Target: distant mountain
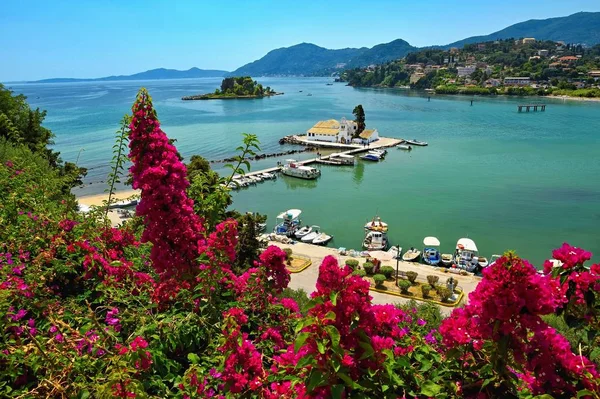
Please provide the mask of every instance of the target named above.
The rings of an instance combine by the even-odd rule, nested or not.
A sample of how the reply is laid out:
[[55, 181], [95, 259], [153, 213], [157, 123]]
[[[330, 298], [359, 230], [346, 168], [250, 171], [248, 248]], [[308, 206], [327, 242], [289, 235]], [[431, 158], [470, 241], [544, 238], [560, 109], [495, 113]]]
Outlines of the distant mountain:
[[499, 31], [483, 36], [476, 36], [467, 38], [441, 47], [445, 48], [456, 47], [461, 48], [466, 44], [477, 43], [502, 39], [530, 37], [540, 40], [565, 41], [565, 43], [580, 44], [584, 44], [590, 46], [600, 43], [600, 12], [580, 12], [564, 17], [551, 18], [542, 20], [530, 20], [512, 25]]
[[350, 48], [334, 50], [327, 49], [310, 43], [302, 43], [289, 47], [272, 50], [260, 59], [245, 65], [233, 71], [230, 75], [235, 76], [263, 76], [286, 75], [299, 75], [310, 76], [318, 73], [324, 70], [334, 68], [339, 64], [347, 64], [354, 58], [367, 51], [367, 48]]
[[184, 71], [170, 69], [160, 68], [130, 75], [111, 76], [99, 78], [80, 79], [68, 78], [54, 78], [35, 81], [29, 83], [65, 83], [72, 82], [95, 81], [111, 81], [134, 80], [167, 79], [201, 78], [210, 77], [222, 77], [228, 74], [228, 71], [218, 70], [204, 70], [194, 67]]
[[349, 48], [337, 50], [328, 49], [309, 43], [304, 43], [289, 47], [272, 50], [260, 59], [239, 68], [230, 74], [236, 76], [248, 75], [253, 76], [301, 75], [299, 76], [329, 75], [334, 72], [349, 68], [361, 67], [373, 64], [380, 64], [403, 57], [410, 52], [428, 48], [444, 48], [457, 47], [461, 48], [466, 44], [512, 38], [534, 37], [539, 40], [561, 40], [567, 43], [593, 45], [600, 43], [600, 13], [582, 12], [565, 17], [552, 18], [543, 20], [531, 20], [515, 24], [497, 32], [484, 36], [475, 36], [442, 46], [430, 46], [422, 48], [415, 48], [401, 38], [388, 43], [377, 45], [371, 48]]

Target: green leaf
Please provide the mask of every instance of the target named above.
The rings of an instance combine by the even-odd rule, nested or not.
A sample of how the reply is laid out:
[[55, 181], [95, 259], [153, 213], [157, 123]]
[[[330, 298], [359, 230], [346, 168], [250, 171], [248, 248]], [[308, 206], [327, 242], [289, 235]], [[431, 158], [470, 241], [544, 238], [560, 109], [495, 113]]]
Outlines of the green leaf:
[[586, 390], [582, 390], [578, 391], [577, 396], [578, 399], [583, 397], [586, 396], [593, 396], [594, 394], [595, 393], [589, 390], [585, 389]]
[[320, 371], [313, 369], [311, 373], [307, 387], [307, 390], [310, 392], [325, 382], [325, 374]]
[[336, 315], [333, 311], [329, 311], [324, 318], [324, 319], [329, 320], [334, 320], [336, 319]]
[[440, 392], [441, 388], [441, 386], [431, 381], [425, 381], [421, 386], [421, 394], [430, 397], [434, 397]]
[[372, 346], [368, 343], [364, 342], [359, 342], [359, 344], [364, 350], [365, 351], [359, 360], [362, 360], [367, 358], [373, 355], [374, 354], [374, 350]]
[[344, 389], [344, 385], [338, 384], [331, 387], [331, 394], [333, 399], [341, 399]]
[[343, 373], [339, 373], [335, 374], [343, 381], [346, 383], [345, 384], [351, 388], [353, 388], [355, 384], [354, 382], [347, 374]]
[[325, 348], [324, 344], [320, 341], [317, 341], [317, 348], [320, 354], [324, 354], [325, 352]]
[[189, 353], [187, 357], [189, 361], [193, 364], [199, 364], [200, 360], [199, 356], [194, 353]]
[[332, 341], [332, 345], [335, 347], [339, 346], [340, 340], [340, 334], [337, 328], [333, 325], [329, 325], [324, 327]]
[[299, 334], [295, 341], [294, 347], [294, 351], [297, 352], [303, 346], [305, 342], [311, 334], [312, 333], [307, 332], [303, 332]]
[[90, 392], [86, 390], [83, 391], [82, 390], [78, 396], [78, 399], [86, 399], [90, 397]]
[[338, 292], [334, 291], [330, 293], [330, 299], [333, 305], [336, 306], [337, 300]]

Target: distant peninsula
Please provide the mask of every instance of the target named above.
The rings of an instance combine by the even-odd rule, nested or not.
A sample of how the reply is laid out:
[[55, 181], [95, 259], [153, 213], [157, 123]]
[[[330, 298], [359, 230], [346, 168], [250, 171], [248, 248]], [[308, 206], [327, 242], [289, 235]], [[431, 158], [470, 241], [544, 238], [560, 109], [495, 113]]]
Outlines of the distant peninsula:
[[225, 76], [230, 72], [222, 70], [205, 70], [194, 67], [187, 70], [180, 70], [160, 68], [138, 73], [131, 75], [122, 75], [97, 78], [85, 78], [81, 79], [73, 78], [53, 78], [27, 82], [30, 83], [64, 83], [75, 82], [98, 81], [113, 81], [136, 80], [147, 80], [170, 79], [202, 78], [213, 77], [221, 77]]
[[241, 77], [227, 77], [223, 79], [220, 89], [216, 89], [213, 93], [202, 94], [182, 97], [183, 101], [194, 100], [229, 99], [254, 99], [284, 94], [282, 93], [277, 93], [268, 86], [265, 89], [262, 84], [258, 83], [249, 76], [243, 76]]

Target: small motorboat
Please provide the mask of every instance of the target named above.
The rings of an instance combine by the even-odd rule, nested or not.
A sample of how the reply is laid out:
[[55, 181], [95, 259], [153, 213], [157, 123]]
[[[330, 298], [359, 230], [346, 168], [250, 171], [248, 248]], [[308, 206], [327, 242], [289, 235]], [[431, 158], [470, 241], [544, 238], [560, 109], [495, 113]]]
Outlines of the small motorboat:
[[259, 175], [264, 179], [276, 179], [276, 175], [273, 173], [265, 172]]
[[385, 156], [387, 153], [387, 151], [386, 150], [372, 149], [373, 150], [369, 150], [368, 153], [375, 154], [379, 156], [381, 158], [385, 158]]
[[399, 144], [395, 147], [402, 150], [404, 150], [411, 151], [412, 149], [413, 148], [409, 145], [403, 144]]
[[440, 263], [441, 259], [440, 253], [437, 247], [441, 246], [440, 245], [440, 241], [435, 237], [425, 237], [423, 241], [424, 246], [422, 259], [424, 263], [434, 266], [436, 266]]
[[422, 252], [414, 248], [410, 248], [407, 252], [406, 251], [402, 257], [403, 261], [413, 262], [417, 262]]
[[386, 252], [392, 256], [392, 259], [399, 259], [401, 256], [402, 251], [402, 247], [393, 246]]
[[255, 184], [263, 181], [263, 178], [258, 175], [253, 175], [255, 176], [247, 176], [247, 179], [254, 181]]
[[453, 261], [453, 255], [451, 254], [441, 254], [441, 260], [442, 264], [446, 267], [450, 267], [452, 265]]
[[265, 223], [258, 223], [257, 222], [256, 227], [257, 232], [261, 233], [265, 231], [266, 229], [267, 224]]
[[295, 232], [295, 234], [296, 238], [300, 239], [308, 234], [312, 232], [312, 227], [308, 226], [304, 226]]
[[363, 248], [369, 251], [386, 250], [388, 243], [387, 236], [384, 232], [378, 231], [368, 231], [363, 241]]
[[364, 225], [364, 229], [370, 231], [378, 231], [387, 232], [388, 230], [388, 224], [382, 221], [380, 217], [379, 216], [375, 216], [370, 222], [368, 222]]
[[486, 257], [479, 256], [478, 259], [478, 264], [480, 268], [481, 269], [485, 268], [489, 265], [488, 260]]
[[366, 161], [379, 162], [381, 159], [382, 158], [378, 155], [370, 152], [362, 156], [360, 156], [360, 158]]
[[108, 206], [108, 209], [122, 208], [129, 207], [139, 204], [137, 199], [133, 199], [131, 200], [125, 200], [119, 201], [112, 203]]
[[318, 226], [314, 225], [312, 226], [311, 227], [311, 232], [304, 235], [301, 239], [302, 242], [308, 243], [312, 243], [315, 238], [322, 232], [320, 232], [321, 228]]
[[413, 140], [404, 140], [404, 143], [413, 145], [418, 146], [426, 146], [429, 144], [426, 142], [420, 141], [416, 139], [411, 139]]
[[312, 243], [316, 245], [326, 245], [333, 237], [322, 232], [316, 236], [313, 240]]

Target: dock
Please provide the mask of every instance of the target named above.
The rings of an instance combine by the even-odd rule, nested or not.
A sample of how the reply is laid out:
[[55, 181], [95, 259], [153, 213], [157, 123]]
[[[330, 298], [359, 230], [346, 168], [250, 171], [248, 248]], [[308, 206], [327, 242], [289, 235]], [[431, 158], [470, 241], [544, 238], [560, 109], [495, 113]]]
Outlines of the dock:
[[534, 112], [538, 111], [538, 109], [539, 107], [541, 112], [545, 111], [546, 105], [547, 104], [525, 104], [523, 105], [518, 105], [518, 112], [522, 112], [524, 108], [525, 110], [525, 112], [530, 112], [530, 111], [532, 108]]
[[[375, 149], [393, 147], [401, 143], [403, 140], [399, 139], [380, 137], [377, 141], [370, 143], [368, 147], [361, 145], [343, 144], [322, 142], [324, 143], [317, 143], [311, 142], [312, 145], [318, 144], [320, 147], [331, 148], [345, 149], [345, 151], [341, 151], [336, 154], [354, 155]], [[334, 165], [340, 165], [341, 163], [331, 160], [336, 157], [333, 154], [325, 156], [296, 162], [297, 165], [309, 165], [315, 163]], [[275, 173], [280, 171], [280, 166], [276, 166], [269, 168], [250, 172], [245, 174], [245, 176], [252, 176], [264, 173]], [[297, 144], [304, 144], [301, 139]]]

